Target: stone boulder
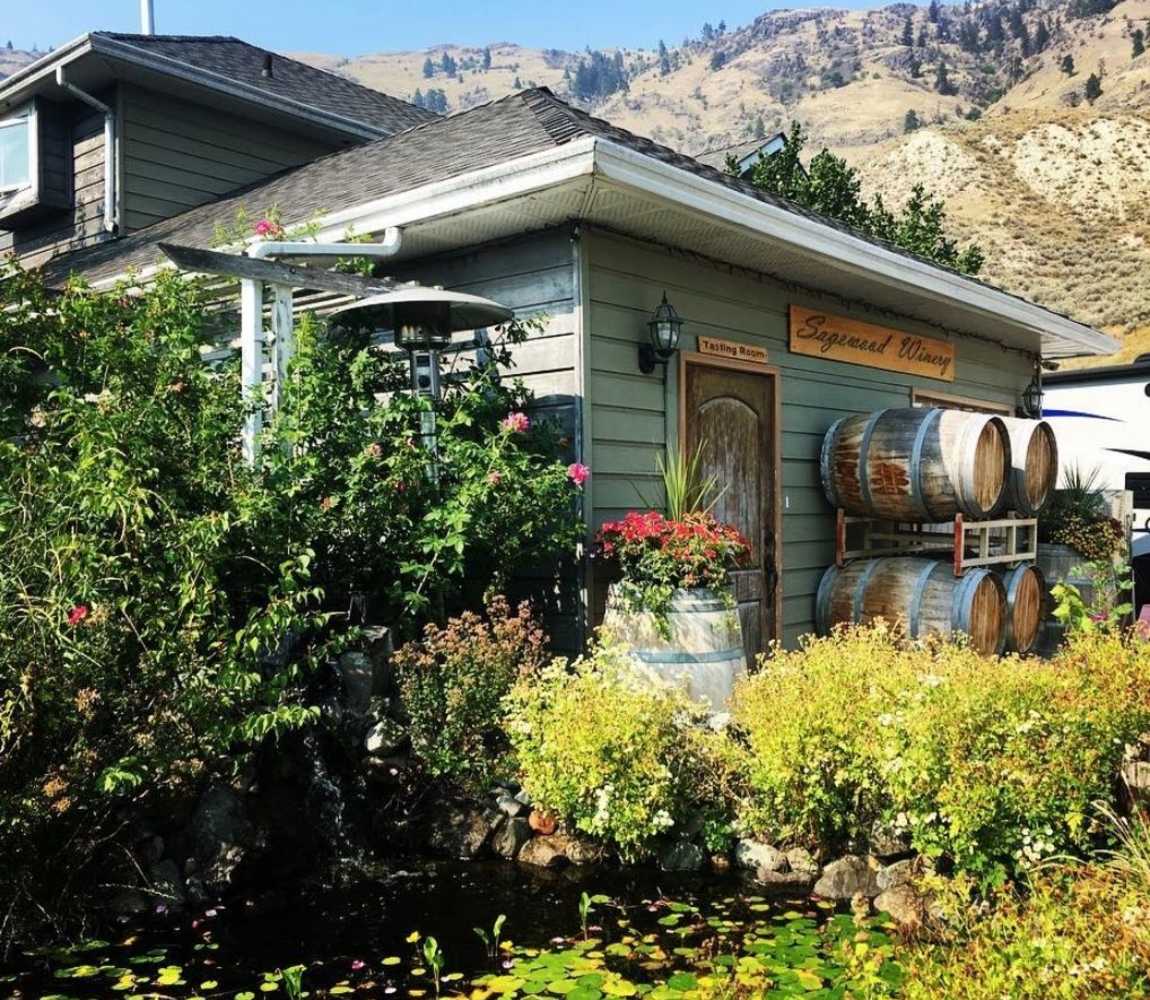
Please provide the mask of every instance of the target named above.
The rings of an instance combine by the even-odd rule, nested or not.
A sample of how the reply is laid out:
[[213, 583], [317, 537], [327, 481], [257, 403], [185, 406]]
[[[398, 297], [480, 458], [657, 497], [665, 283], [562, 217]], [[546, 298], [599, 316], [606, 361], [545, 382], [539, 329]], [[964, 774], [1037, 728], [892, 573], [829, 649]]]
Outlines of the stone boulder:
[[915, 863], [913, 859], [904, 859], [882, 867], [876, 874], [876, 883], [881, 892], [910, 883], [914, 875]]
[[490, 810], [457, 806], [444, 808], [433, 820], [428, 837], [428, 844], [435, 852], [457, 858], [470, 859], [480, 855], [488, 844], [500, 815]]
[[812, 879], [817, 878], [820, 870], [820, 866], [813, 856], [807, 849], [799, 847], [789, 849], [785, 853], [785, 858], [790, 871], [810, 875]]
[[553, 834], [533, 837], [520, 851], [518, 858], [520, 862], [541, 867], [557, 867], [565, 864], [580, 865], [596, 863], [602, 861], [605, 855], [604, 849], [593, 841], [564, 831], [560, 831]]
[[659, 865], [662, 871], [699, 871], [705, 867], [708, 859], [705, 851], [697, 843], [685, 838], [679, 838], [665, 845], [659, 852]]
[[815, 881], [816, 874], [811, 872], [797, 871], [773, 871], [762, 869], [755, 874], [755, 881], [771, 893], [784, 894], [808, 894]]
[[877, 875], [880, 865], [872, 858], [851, 855], [847, 855], [825, 866], [821, 876], [815, 884], [813, 890], [815, 894], [828, 899], [847, 900], [860, 894], [870, 899], [880, 894], [880, 889], [878, 884]]
[[757, 841], [746, 839], [742, 839], [737, 842], [735, 852], [735, 859], [738, 866], [758, 873], [771, 872], [781, 872], [787, 870], [788, 864], [787, 859], [784, 853], [771, 845]]
[[528, 822], [524, 817], [504, 817], [498, 824], [492, 836], [491, 847], [495, 854], [509, 860], [515, 859], [519, 854], [521, 850], [533, 837], [533, 833]]
[[910, 884], [899, 884], [884, 891], [874, 899], [875, 910], [889, 914], [900, 928], [906, 931], [914, 931], [921, 927], [926, 916], [923, 900]]

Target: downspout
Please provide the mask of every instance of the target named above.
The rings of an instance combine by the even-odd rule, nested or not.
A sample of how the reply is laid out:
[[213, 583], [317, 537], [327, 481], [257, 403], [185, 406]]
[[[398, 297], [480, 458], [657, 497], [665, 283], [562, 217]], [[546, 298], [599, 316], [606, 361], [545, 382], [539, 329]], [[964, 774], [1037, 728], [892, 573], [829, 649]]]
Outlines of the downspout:
[[104, 116], [104, 229], [109, 233], [115, 233], [117, 229], [116, 177], [116, 144], [115, 112], [110, 107], [65, 79], [65, 66], [59, 66], [56, 70], [56, 82], [60, 87], [79, 100], [93, 108]]

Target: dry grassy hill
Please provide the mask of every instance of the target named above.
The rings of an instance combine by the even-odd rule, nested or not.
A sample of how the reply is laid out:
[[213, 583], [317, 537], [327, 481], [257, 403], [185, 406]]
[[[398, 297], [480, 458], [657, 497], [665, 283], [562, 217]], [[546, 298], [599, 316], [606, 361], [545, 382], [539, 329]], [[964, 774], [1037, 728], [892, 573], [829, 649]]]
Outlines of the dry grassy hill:
[[4, 47], [0, 47], [0, 79], [8, 76], [40, 57], [41, 53], [37, 53]]

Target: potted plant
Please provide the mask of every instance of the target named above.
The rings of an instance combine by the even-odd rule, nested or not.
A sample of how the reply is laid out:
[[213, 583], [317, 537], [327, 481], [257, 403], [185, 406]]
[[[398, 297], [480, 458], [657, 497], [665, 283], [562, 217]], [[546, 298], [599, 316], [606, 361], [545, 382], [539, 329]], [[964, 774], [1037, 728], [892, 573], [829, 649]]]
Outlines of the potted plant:
[[604, 523], [597, 536], [597, 556], [615, 562], [622, 577], [610, 587], [604, 626], [642, 665], [665, 679], [685, 686], [689, 694], [717, 711], [724, 706], [737, 676], [745, 669], [745, 653], [729, 573], [748, 561], [751, 550], [748, 541], [732, 526], [719, 522], [710, 511], [718, 495], [716, 482], [700, 476], [698, 451], [688, 458], [677, 455], [660, 467], [667, 495], [667, 515], [655, 510], [629, 512], [622, 520]]

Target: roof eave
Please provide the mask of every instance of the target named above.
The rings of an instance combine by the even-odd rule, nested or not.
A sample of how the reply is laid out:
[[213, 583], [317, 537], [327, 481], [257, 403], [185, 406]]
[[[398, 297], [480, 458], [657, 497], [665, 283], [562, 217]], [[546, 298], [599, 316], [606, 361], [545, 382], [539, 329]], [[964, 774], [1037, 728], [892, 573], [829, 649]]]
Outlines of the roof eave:
[[1048, 335], [1066, 340], [1081, 349], [1082, 354], [1103, 355], [1119, 350], [1118, 342], [1104, 333], [1010, 294], [919, 259], [896, 253], [872, 242], [711, 181], [603, 138], [596, 144], [596, 169], [612, 180], [688, 206], [706, 214], [740, 225], [823, 258], [829, 267], [863, 273], [890, 286], [941, 301], [956, 302], [1042, 340]]
[[73, 39], [43, 56], [0, 81], [0, 105], [4, 105], [12, 102], [11, 94], [43, 78], [54, 79], [56, 66], [64, 65], [87, 54], [92, 51], [92, 33], [87, 33]]

